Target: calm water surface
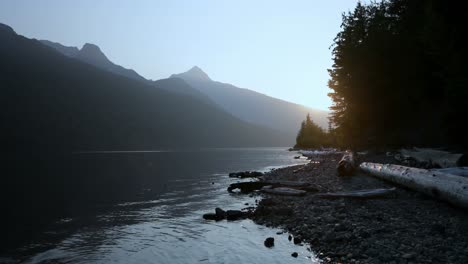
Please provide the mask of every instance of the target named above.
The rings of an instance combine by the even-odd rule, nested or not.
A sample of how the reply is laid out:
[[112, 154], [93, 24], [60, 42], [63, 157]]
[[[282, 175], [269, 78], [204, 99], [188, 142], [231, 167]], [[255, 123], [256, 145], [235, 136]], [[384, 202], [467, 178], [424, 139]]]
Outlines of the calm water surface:
[[[254, 148], [250, 149], [206, 149], [194, 151], [142, 152], [114, 152], [76, 153], [81, 160], [93, 160], [94, 164], [91, 170], [97, 173], [115, 174], [115, 177], [134, 177], [141, 190], [140, 199], [120, 202], [90, 215], [60, 220], [48, 228], [40, 239], [18, 250], [23, 257], [23, 263], [237, 263], [318, 263], [313, 254], [304, 246], [297, 246], [288, 241], [287, 234], [277, 235], [278, 230], [257, 225], [249, 220], [228, 222], [224, 221], [214, 222], [201, 219], [204, 213], [213, 211], [216, 206], [225, 209], [240, 209], [246, 207], [246, 203], [253, 206], [259, 197], [227, 193], [226, 186], [238, 180], [227, 177], [229, 172], [248, 170], [268, 171], [273, 168], [302, 163], [306, 161], [292, 159], [296, 152], [289, 152], [284, 148]], [[270, 249], [262, 245], [265, 238], [271, 236], [275, 238], [275, 246]], [[299, 258], [290, 257], [293, 252], [299, 252]]]

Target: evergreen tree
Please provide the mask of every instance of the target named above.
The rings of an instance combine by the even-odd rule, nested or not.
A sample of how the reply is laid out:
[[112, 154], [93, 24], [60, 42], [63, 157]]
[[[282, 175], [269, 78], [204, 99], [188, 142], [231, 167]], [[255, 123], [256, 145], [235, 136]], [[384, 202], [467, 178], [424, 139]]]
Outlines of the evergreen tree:
[[468, 147], [467, 131], [460, 125], [460, 121], [466, 118], [468, 110], [464, 103], [468, 98], [468, 66], [466, 62], [468, 58], [465, 21], [462, 9], [455, 4], [439, 0], [390, 0], [366, 4], [358, 3], [354, 11], [343, 15], [342, 29], [335, 39], [333, 49], [334, 64], [329, 71], [330, 75], [329, 86], [332, 91], [329, 94], [333, 102], [331, 119], [338, 144], [344, 147], [395, 146], [415, 145], [426, 146], [447, 146]]
[[295, 147], [300, 148], [317, 148], [323, 146], [327, 144], [326, 139], [326, 134], [323, 129], [313, 122], [309, 114], [306, 115], [306, 120], [301, 123], [301, 127], [299, 131], [296, 139], [296, 143]]

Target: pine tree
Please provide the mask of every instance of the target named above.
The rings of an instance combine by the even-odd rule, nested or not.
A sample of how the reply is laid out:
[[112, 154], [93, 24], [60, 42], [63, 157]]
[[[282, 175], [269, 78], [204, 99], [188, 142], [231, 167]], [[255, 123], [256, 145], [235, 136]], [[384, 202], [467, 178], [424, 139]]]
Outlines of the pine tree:
[[309, 114], [306, 115], [306, 120], [301, 123], [301, 127], [299, 131], [296, 139], [296, 143], [295, 147], [300, 148], [317, 148], [323, 146], [327, 144], [326, 139], [326, 135], [323, 129], [313, 122]]

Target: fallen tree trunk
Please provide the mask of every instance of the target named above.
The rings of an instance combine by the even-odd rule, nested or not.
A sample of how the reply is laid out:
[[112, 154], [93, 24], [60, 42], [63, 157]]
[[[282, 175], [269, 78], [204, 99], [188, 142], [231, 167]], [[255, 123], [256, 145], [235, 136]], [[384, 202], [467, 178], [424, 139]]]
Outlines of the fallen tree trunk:
[[381, 188], [377, 189], [372, 189], [360, 190], [343, 192], [327, 193], [323, 193], [317, 194], [318, 197], [323, 198], [329, 199], [346, 198], [364, 199], [379, 198], [395, 192], [396, 188], [390, 188], [388, 189], [384, 188]]
[[355, 170], [357, 166], [354, 153], [350, 151], [347, 151], [342, 158], [338, 164], [337, 170], [339, 176], [347, 176], [352, 174]]
[[360, 165], [360, 169], [378, 178], [393, 182], [402, 186], [418, 191], [461, 207], [468, 208], [468, 178], [458, 176], [441, 172], [427, 170], [396, 165], [373, 163], [364, 162]]
[[248, 193], [259, 190], [266, 186], [271, 186], [271, 188], [285, 187], [288, 188], [305, 191], [310, 192], [316, 192], [320, 189], [318, 187], [310, 183], [305, 182], [287, 181], [253, 181], [249, 182], [242, 182], [230, 184], [228, 188], [227, 187], [228, 192], [232, 192], [237, 189], [242, 193]]
[[262, 191], [263, 192], [276, 195], [293, 196], [302, 196], [306, 194], [307, 192], [303, 190], [301, 190], [285, 187], [279, 187], [275, 188], [263, 188]]
[[449, 168], [437, 169], [432, 169], [432, 171], [436, 171], [444, 173], [446, 173], [459, 176], [468, 177], [468, 167], [453, 167]]
[[403, 157], [416, 159], [415, 160], [420, 163], [428, 163], [429, 165], [444, 168], [462, 166], [467, 166], [467, 158], [462, 154], [455, 154], [445, 151], [423, 148], [415, 148], [413, 149], [401, 149], [400, 152]]

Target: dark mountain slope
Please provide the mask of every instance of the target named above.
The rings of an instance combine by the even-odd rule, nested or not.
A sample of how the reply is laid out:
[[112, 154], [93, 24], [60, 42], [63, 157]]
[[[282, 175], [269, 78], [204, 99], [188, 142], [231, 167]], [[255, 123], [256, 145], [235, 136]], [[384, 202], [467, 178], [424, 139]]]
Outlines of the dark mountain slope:
[[55, 49], [61, 53], [69, 57], [77, 59], [113, 73], [117, 74], [136, 80], [143, 81], [147, 80], [131, 69], [127, 69], [110, 61], [97, 45], [87, 43], [80, 49], [73, 47], [64, 46], [64, 45], [46, 40], [40, 40], [42, 43]]
[[2, 59], [0, 63], [0, 77], [2, 81], [2, 107], [6, 116], [12, 119], [11, 131], [37, 143], [51, 143], [44, 139], [53, 132], [62, 135], [61, 139], [54, 138], [54, 144], [72, 150], [108, 148], [141, 148], [203, 146], [263, 146], [284, 144], [278, 134], [272, 131], [243, 122], [210, 105], [187, 96], [179, 96], [140, 82], [109, 73], [68, 58], [34, 40], [30, 40], [12, 33], [2, 32], [0, 52]]
[[[134, 198], [134, 194], [141, 189], [138, 178], [133, 174], [116, 177], [112, 174], [95, 175], [75, 163], [76, 156], [72, 152], [90, 150], [133, 150], [170, 148], [248, 146], [286, 146], [285, 137], [277, 132], [241, 121], [216, 107], [203, 101], [169, 92], [151, 85], [109, 72], [66, 56], [36, 41], [15, 34], [11, 28], [0, 24], [0, 102], [2, 146], [3, 156], [0, 163], [4, 175], [0, 186], [1, 210], [4, 216], [1, 231], [5, 240], [0, 240], [2, 250], [32, 234], [38, 226], [45, 225], [53, 218], [75, 213], [77, 208], [83, 208], [112, 201]], [[182, 85], [182, 80], [172, 79], [158, 82], [159, 86], [176, 83]]]
[[104, 70], [120, 75], [152, 85], [170, 92], [184, 95], [188, 95], [200, 100], [204, 101], [207, 103], [213, 103], [209, 97], [185, 83], [181, 79], [178, 81], [171, 80], [157, 81], [148, 80], [141, 76], [132, 69], [127, 69], [110, 61], [107, 57], [101, 50], [99, 47], [93, 44], [86, 43], [81, 50], [76, 47], [65, 46], [59, 43], [52, 42], [47, 40], [41, 40], [42, 43], [55, 49], [66, 56], [82, 61]]

